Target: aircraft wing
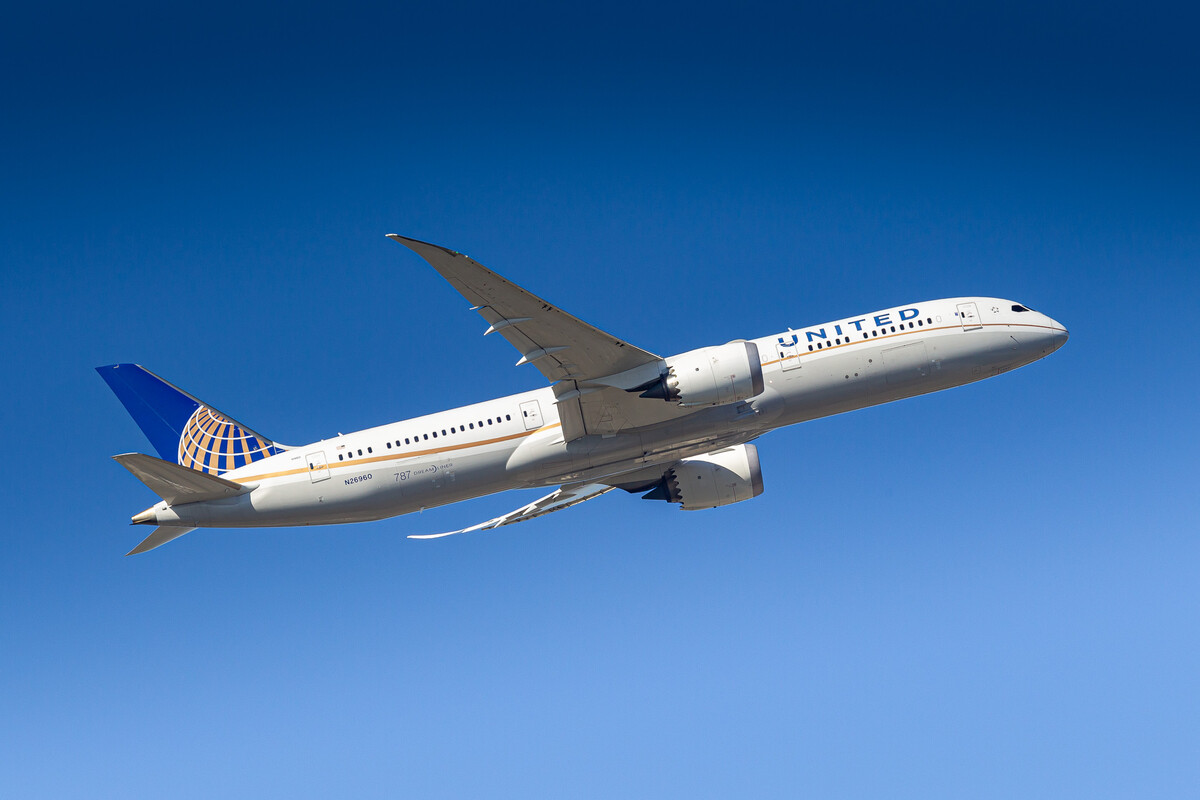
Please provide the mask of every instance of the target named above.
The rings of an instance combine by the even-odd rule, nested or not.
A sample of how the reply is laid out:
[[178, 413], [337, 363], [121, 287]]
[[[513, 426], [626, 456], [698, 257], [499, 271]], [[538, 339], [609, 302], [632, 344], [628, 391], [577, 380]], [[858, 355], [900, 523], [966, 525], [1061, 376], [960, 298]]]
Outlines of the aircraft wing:
[[469, 301], [490, 326], [485, 333], [497, 332], [513, 345], [521, 355], [518, 365], [532, 363], [550, 382], [569, 381], [586, 382], [623, 372], [643, 365], [660, 363], [661, 358], [600, 330], [550, 304], [464, 255], [452, 250], [395, 234], [388, 234], [390, 238], [409, 248], [423, 258]]
[[532, 519], [552, 512], [566, 509], [585, 501], [600, 496], [616, 487], [599, 484], [571, 484], [562, 486], [551, 493], [521, 508], [479, 524], [459, 530], [439, 534], [411, 535], [406, 538], [413, 539], [435, 539], [467, 532], [491, 529]]

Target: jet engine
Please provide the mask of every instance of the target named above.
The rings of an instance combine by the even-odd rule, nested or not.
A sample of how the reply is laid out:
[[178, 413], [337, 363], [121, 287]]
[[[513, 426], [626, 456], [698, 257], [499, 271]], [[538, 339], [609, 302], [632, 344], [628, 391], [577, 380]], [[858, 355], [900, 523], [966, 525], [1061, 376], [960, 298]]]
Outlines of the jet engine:
[[719, 346], [701, 348], [667, 359], [667, 370], [657, 379], [629, 391], [640, 391], [642, 397], [662, 399], [685, 407], [724, 405], [748, 399], [761, 393], [765, 387], [757, 344], [747, 341], [738, 341]]
[[682, 510], [697, 510], [726, 505], [750, 499], [762, 493], [764, 488], [757, 450], [753, 444], [743, 444], [711, 453], [681, 460], [667, 470], [662, 479], [643, 499], [659, 499], [681, 504]]

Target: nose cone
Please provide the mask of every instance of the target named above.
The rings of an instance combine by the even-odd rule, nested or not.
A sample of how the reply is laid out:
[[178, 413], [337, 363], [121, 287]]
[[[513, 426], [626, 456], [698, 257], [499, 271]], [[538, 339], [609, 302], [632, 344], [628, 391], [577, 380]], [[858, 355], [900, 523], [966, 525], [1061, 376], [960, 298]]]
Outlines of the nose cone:
[[1044, 336], [1045, 340], [1046, 354], [1053, 352], [1060, 348], [1069, 339], [1069, 333], [1064, 325], [1055, 320], [1044, 315], [1042, 315], [1044, 319], [1045, 332]]

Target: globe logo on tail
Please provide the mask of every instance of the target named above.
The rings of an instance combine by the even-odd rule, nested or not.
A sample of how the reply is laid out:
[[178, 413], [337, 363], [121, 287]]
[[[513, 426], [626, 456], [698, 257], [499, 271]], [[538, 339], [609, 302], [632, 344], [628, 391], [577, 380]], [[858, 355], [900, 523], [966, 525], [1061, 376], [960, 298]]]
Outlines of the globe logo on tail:
[[206, 473], [217, 475], [283, 451], [270, 441], [241, 427], [234, 421], [201, 404], [192, 414], [185, 426], [180, 437], [178, 452], [178, 464]]

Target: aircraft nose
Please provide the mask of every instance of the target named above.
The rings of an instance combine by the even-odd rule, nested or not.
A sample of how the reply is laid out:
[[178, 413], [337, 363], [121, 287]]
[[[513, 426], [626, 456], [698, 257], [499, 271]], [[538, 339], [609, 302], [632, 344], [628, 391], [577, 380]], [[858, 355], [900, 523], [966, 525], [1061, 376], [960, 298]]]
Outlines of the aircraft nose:
[[1047, 345], [1048, 347], [1047, 352], [1052, 352], [1060, 348], [1069, 338], [1069, 333], [1063, 324], [1043, 314], [1045, 321]]

